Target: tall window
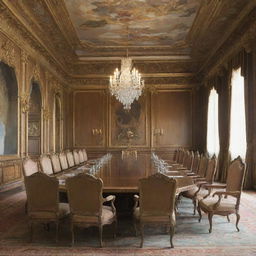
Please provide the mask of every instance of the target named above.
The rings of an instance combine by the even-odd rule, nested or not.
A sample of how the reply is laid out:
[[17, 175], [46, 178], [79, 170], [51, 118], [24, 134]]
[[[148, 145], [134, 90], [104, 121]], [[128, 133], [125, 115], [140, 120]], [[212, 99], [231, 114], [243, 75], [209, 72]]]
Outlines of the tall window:
[[241, 68], [237, 69], [238, 70], [233, 70], [232, 75], [231, 84], [232, 88], [231, 93], [231, 104], [230, 137], [230, 148], [231, 158], [233, 159], [240, 155], [245, 160], [246, 148], [246, 130], [245, 113], [244, 90], [244, 79], [241, 75]]
[[212, 154], [218, 155], [219, 151], [219, 137], [218, 118], [218, 95], [215, 89], [212, 89], [209, 96], [208, 111], [207, 130], [207, 150], [210, 155], [214, 155]]

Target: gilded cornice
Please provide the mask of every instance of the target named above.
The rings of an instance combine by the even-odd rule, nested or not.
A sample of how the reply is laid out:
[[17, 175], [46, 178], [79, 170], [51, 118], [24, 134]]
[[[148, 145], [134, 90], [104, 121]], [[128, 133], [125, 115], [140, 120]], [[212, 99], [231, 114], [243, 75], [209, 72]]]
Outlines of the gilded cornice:
[[33, 32], [28, 30], [6, 5], [2, 2], [7, 2], [3, 0], [0, 3], [0, 16], [1, 22], [0, 31], [8, 38], [8, 42], [12, 43], [16, 45], [25, 52], [33, 58], [39, 61], [58, 77], [64, 81], [68, 78], [65, 71], [50, 53], [40, 43], [33, 33]]
[[232, 34], [218, 50], [208, 63], [206, 64], [202, 73], [204, 73], [206, 77], [210, 77], [218, 74], [219, 70], [227, 68], [229, 59], [244, 48], [247, 51], [251, 51], [255, 47], [256, 33], [256, 7], [237, 28]]
[[8, 41], [9, 40], [4, 40], [2, 43], [0, 40], [0, 61], [2, 61], [9, 65], [10, 66], [15, 68], [15, 52], [14, 45], [13, 43]]

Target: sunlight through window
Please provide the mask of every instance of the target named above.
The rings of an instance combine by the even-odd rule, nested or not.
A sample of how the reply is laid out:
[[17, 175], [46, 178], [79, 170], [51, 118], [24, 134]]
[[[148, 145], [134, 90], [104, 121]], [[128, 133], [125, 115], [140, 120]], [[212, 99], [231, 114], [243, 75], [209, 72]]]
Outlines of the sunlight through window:
[[212, 89], [209, 96], [208, 111], [207, 131], [207, 150], [210, 155], [216, 154], [215, 155], [217, 156], [219, 152], [219, 137], [218, 118], [218, 95], [215, 89]]
[[241, 68], [233, 71], [232, 75], [231, 84], [232, 88], [231, 93], [231, 104], [230, 137], [230, 148], [231, 158], [233, 159], [240, 155], [242, 159], [245, 159], [246, 151], [246, 132], [245, 113], [244, 90], [244, 79], [241, 75]]

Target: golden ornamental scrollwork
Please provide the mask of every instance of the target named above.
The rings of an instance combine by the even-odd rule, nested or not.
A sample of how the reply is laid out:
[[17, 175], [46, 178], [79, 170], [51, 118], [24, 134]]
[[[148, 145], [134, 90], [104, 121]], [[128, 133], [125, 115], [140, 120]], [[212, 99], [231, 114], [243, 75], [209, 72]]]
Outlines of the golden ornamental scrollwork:
[[38, 64], [36, 64], [33, 71], [33, 76], [36, 81], [40, 81], [41, 80], [40, 77], [40, 68]]
[[2, 60], [7, 64], [10, 66], [14, 67], [15, 65], [15, 52], [13, 44], [9, 41], [7, 40], [3, 42], [2, 43], [0, 46], [0, 60]]
[[45, 108], [43, 110], [43, 116], [44, 120], [49, 120], [51, 117], [51, 111], [50, 113], [49, 109]]
[[22, 49], [21, 54], [21, 62], [25, 64], [28, 64], [28, 54], [24, 51]]
[[29, 96], [31, 96], [27, 93], [24, 93], [19, 96], [20, 97], [20, 101], [21, 109], [22, 113], [25, 113], [29, 111], [30, 106], [29, 101]]

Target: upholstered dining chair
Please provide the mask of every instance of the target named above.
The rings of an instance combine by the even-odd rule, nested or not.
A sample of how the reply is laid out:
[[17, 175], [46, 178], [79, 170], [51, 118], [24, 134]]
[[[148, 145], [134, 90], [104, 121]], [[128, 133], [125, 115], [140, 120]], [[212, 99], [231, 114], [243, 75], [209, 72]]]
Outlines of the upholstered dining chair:
[[73, 150], [73, 154], [75, 163], [76, 166], [80, 166], [80, 162], [79, 153], [78, 154], [77, 150]]
[[[203, 199], [199, 201], [198, 205], [199, 219], [199, 223], [202, 217], [201, 210], [208, 214], [209, 224], [210, 224], [209, 233], [213, 232], [212, 231], [212, 219], [213, 215], [227, 216], [228, 221], [230, 221], [229, 216], [231, 214], [236, 214], [237, 219], [236, 220], [236, 225], [237, 231], [239, 231], [238, 224], [240, 219], [239, 210], [240, 201], [242, 188], [244, 180], [245, 170], [245, 165], [240, 157], [233, 160], [228, 168], [226, 184], [214, 185], [205, 185], [205, 188], [209, 190], [208, 194]], [[218, 191], [211, 193], [213, 189], [222, 189], [222, 191]]]
[[27, 210], [29, 219], [30, 233], [30, 240], [33, 241], [33, 223], [40, 223], [47, 224], [45, 223], [55, 222], [56, 226], [56, 243], [58, 240], [58, 232], [59, 220], [69, 214], [69, 208], [68, 204], [64, 203], [59, 203], [59, 185], [58, 181], [55, 177], [51, 177], [41, 172], [38, 172], [26, 177], [25, 178], [25, 184], [27, 196]]
[[23, 173], [24, 177], [29, 176], [37, 172], [39, 172], [39, 170], [38, 163], [32, 160], [32, 159], [28, 157], [23, 160]]
[[133, 215], [134, 217], [134, 226], [137, 235], [137, 225], [139, 224], [140, 228], [141, 240], [140, 246], [142, 249], [144, 240], [143, 230], [145, 224], [162, 224], [170, 226], [170, 240], [171, 248], [175, 247], [172, 242], [175, 228], [176, 221], [175, 214], [175, 204], [176, 184], [176, 180], [165, 175], [160, 173], [156, 173], [148, 177], [139, 180], [139, 191], [140, 195], [135, 195], [135, 203]]
[[69, 168], [73, 168], [75, 165], [74, 157], [72, 152], [70, 151], [69, 150], [66, 154], [69, 167]]
[[204, 196], [208, 194], [208, 190], [203, 187], [203, 185], [208, 185], [213, 183], [214, 178], [216, 171], [217, 160], [215, 156], [215, 154], [211, 159], [206, 162], [208, 162], [206, 170], [206, 176], [203, 178], [201, 178], [195, 179], [195, 183], [197, 186], [196, 188], [183, 192], [182, 195], [183, 196], [192, 200], [194, 207], [193, 215], [194, 213], [194, 216], [197, 208], [197, 206], [198, 200], [202, 199]]
[[67, 158], [66, 153], [62, 152], [59, 154], [59, 159], [61, 166], [62, 171], [64, 171], [68, 169], [69, 169]]
[[54, 174], [51, 160], [49, 157], [50, 156], [45, 155], [41, 155], [43, 156], [40, 156], [40, 161], [39, 159], [40, 163], [42, 172], [43, 172], [48, 175], [52, 175]]
[[[115, 197], [111, 195], [105, 198], [102, 197], [102, 191], [103, 183], [101, 179], [88, 174], [82, 173], [78, 175], [67, 179], [66, 184], [71, 214], [71, 223], [72, 243], [73, 246], [74, 242], [74, 226], [82, 226], [86, 227], [91, 226], [99, 226], [99, 235], [100, 247], [104, 246], [103, 245], [102, 238], [103, 225], [113, 224], [115, 229], [116, 227], [117, 220], [116, 215], [116, 210], [114, 205]], [[112, 206], [106, 206], [102, 204], [105, 202], [110, 202]], [[114, 237], [115, 235], [115, 230], [114, 231]]]
[[84, 154], [83, 153], [82, 149], [80, 149], [79, 151], [78, 149], [79, 160], [80, 164], [84, 164], [85, 162]]
[[82, 149], [83, 154], [84, 156], [84, 160], [87, 161], [88, 161], [88, 157], [87, 154], [86, 149]]
[[50, 156], [52, 163], [53, 170], [55, 174], [60, 173], [62, 170], [60, 160], [58, 154], [51, 154]]

